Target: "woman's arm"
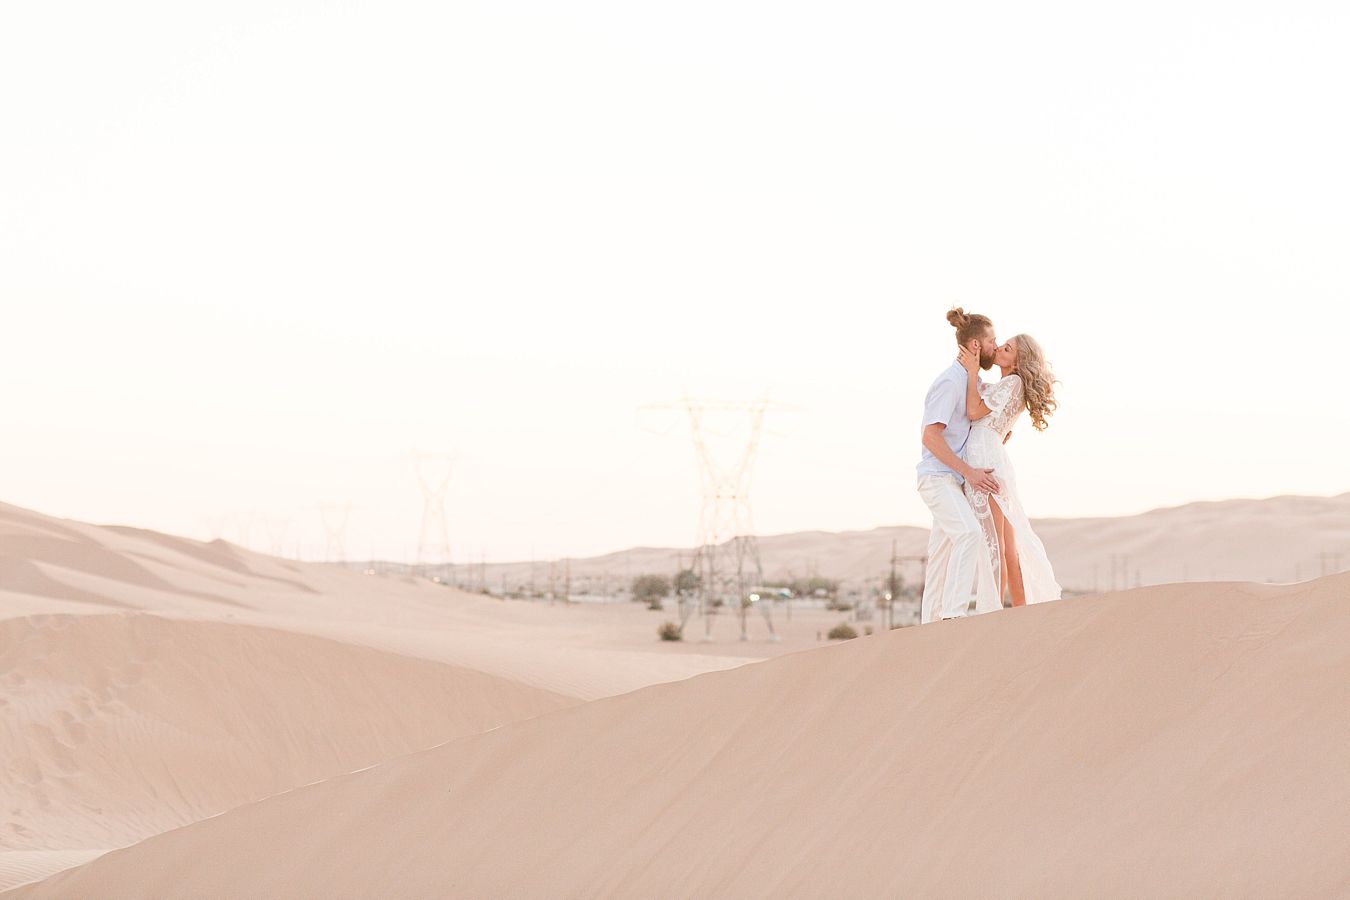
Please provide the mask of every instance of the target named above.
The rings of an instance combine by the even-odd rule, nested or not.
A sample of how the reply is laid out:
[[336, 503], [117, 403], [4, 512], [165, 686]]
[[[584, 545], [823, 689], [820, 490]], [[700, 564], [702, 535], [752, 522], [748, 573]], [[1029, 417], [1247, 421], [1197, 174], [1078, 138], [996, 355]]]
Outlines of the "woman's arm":
[[966, 412], [969, 419], [975, 421], [988, 415], [991, 411], [980, 396], [979, 391], [979, 359], [978, 354], [967, 347], [960, 347], [959, 360], [967, 372]]

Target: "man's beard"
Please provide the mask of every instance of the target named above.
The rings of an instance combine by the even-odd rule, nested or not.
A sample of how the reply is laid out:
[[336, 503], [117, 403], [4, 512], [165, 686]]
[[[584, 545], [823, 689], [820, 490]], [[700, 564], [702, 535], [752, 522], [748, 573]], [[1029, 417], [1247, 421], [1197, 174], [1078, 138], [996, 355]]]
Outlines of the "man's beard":
[[989, 353], [986, 355], [983, 351], [980, 358], [980, 365], [981, 369], [987, 371], [992, 368], [994, 361], [994, 353]]

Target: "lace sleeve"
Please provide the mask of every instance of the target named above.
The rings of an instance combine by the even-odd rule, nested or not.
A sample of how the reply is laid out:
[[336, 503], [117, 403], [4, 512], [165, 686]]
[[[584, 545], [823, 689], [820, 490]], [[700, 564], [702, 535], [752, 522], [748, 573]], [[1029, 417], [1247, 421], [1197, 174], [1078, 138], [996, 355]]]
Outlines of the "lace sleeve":
[[991, 417], [996, 419], [1000, 417], [1011, 408], [1016, 408], [1016, 404], [1020, 403], [1022, 396], [1022, 385], [1020, 376], [1013, 374], [1002, 379], [991, 387], [982, 397], [984, 403], [990, 410]]

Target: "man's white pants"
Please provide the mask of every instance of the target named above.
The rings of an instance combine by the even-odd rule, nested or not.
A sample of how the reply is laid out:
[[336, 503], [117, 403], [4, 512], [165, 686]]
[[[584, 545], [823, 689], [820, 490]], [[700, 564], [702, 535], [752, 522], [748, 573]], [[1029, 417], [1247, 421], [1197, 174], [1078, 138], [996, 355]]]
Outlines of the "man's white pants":
[[918, 487], [920, 495], [932, 513], [934, 522], [929, 541], [927, 565], [920, 614], [921, 624], [944, 618], [965, 616], [971, 601], [978, 596], [991, 597], [996, 590], [993, 583], [991, 566], [984, 562], [987, 552], [983, 534], [973, 509], [955, 476], [927, 475], [919, 478]]

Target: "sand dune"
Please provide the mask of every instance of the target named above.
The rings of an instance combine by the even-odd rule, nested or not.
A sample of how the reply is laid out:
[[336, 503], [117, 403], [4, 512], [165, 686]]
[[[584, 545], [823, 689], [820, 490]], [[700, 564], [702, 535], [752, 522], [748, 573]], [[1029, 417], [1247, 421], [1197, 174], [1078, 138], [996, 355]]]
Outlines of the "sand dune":
[[0, 891], [15, 886], [39, 881], [55, 873], [78, 866], [103, 854], [107, 849], [31, 851], [0, 850]]
[[[367, 577], [343, 567], [275, 559], [220, 542], [202, 543], [137, 529], [84, 525], [0, 504], [0, 618], [37, 613], [100, 613], [138, 609], [166, 617], [243, 623], [315, 635], [479, 670], [552, 692], [589, 700], [809, 646], [810, 637], [781, 645], [661, 645], [653, 640], [660, 616], [626, 603], [603, 609], [505, 602], [406, 577]], [[815, 624], [801, 633], [814, 635]]]
[[[123, 845], [275, 793], [578, 702], [572, 699], [471, 670], [283, 631], [229, 623], [177, 621], [140, 613], [102, 615], [37, 615], [0, 622], [0, 851], [94, 851]], [[0, 855], [0, 885], [4, 868], [35, 857]]]
[[[665, 645], [655, 640], [656, 614], [631, 606], [586, 610], [502, 602], [407, 578], [368, 578], [343, 568], [267, 558], [220, 542], [202, 543], [136, 529], [84, 525], [0, 505], [0, 888], [38, 878], [104, 852], [272, 794], [593, 698], [754, 660], [736, 644], [710, 649]], [[758, 645], [755, 653], [782, 653], [789, 645]]]
[[[1276, 885], [1268, 860], [1295, 859], [1310, 893], [1338, 885], [1312, 858], [1324, 835], [1346, 836], [1327, 797], [1346, 799], [1346, 783], [1309, 749], [1349, 737], [1343, 702], [1345, 579], [1285, 588], [1204, 584], [1085, 599], [950, 625], [909, 629], [741, 669], [742, 664], [812, 647], [838, 614], [799, 609], [779, 644], [735, 641], [730, 621], [719, 623], [714, 644], [655, 642], [656, 614], [629, 603], [571, 605], [500, 601], [405, 577], [378, 577], [130, 528], [86, 525], [0, 505], [0, 890], [94, 861], [28, 889], [35, 896], [159, 895], [772, 894], [980, 893], [1012, 870], [1008, 893], [1068, 895], [1094, 882], [1076, 859], [1095, 859], [1107, 886], [1132, 866], [1161, 863], [1174, 885]], [[1350, 526], [1341, 498], [1282, 498], [1187, 506], [1126, 519], [1040, 523], [1052, 552], [1178, 559], [1203, 578], [1206, 559], [1308, 556], [1313, 532], [1331, 547]], [[870, 533], [769, 537], [769, 555], [813, 553], [857, 569], [891, 546], [882, 528]], [[1162, 837], [1129, 843], [1127, 827], [1190, 840], [1211, 829], [1229, 842], [1189, 863]], [[1317, 834], [1297, 846], [1271, 831], [1301, 808]], [[314, 850], [320, 867], [275, 857], [277, 842]], [[936, 693], [941, 672], [968, 673], [951, 696]], [[964, 857], [953, 846], [988, 848]]]
[[1350, 770], [1342, 758], [1350, 724], [1350, 575], [1287, 588], [1231, 584], [1181, 585], [1090, 597], [889, 633], [560, 710], [263, 800], [118, 850], [5, 897], [739, 896], [1329, 896], [1350, 892], [1343, 850], [1350, 838]]
[[134, 608], [167, 611], [178, 609], [199, 615], [220, 614], [249, 608], [252, 597], [286, 592], [317, 593], [321, 588], [304, 580], [304, 565], [249, 553], [220, 542], [204, 544], [133, 529], [102, 527], [56, 519], [0, 503], [0, 589], [9, 594], [0, 610], [7, 614], [56, 611], [89, 612]]

